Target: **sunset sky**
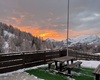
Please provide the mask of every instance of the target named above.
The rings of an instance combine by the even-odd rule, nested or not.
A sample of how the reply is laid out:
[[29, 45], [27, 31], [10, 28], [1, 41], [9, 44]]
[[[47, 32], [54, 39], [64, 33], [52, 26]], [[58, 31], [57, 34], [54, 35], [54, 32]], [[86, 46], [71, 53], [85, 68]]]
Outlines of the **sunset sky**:
[[[32, 35], [37, 36], [43, 37], [43, 39], [50, 38], [57, 40], [61, 40], [66, 39], [66, 34], [67, 12], [67, 0], [0, 0], [0, 22], [7, 23], [5, 24], [10, 24], [19, 29], [23, 31], [30, 32]], [[100, 36], [100, 0], [70, 0], [70, 31], [70, 35], [69, 33], [70, 38], [85, 34], [95, 34], [99, 36]]]

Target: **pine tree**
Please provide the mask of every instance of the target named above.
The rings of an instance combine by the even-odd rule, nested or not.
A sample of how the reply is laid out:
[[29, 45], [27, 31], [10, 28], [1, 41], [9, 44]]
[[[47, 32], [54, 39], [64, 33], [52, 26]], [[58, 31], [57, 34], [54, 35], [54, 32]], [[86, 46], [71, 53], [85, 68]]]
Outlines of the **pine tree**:
[[0, 36], [0, 53], [4, 52], [3, 51], [4, 40], [3, 37]]

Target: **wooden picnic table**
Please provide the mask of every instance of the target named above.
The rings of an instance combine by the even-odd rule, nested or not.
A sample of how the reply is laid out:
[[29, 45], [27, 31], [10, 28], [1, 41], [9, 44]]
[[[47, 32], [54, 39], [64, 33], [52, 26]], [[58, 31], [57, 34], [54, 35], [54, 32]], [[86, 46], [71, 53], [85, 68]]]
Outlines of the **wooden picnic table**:
[[63, 56], [65, 57], [61, 57], [52, 59], [52, 61], [56, 62], [55, 63], [56, 69], [57, 71], [58, 67], [58, 62], [60, 62], [60, 66], [59, 67], [60, 67], [60, 71], [62, 71], [64, 61], [65, 63], [66, 61], [68, 65], [70, 60], [72, 65], [73, 63], [73, 62], [75, 59], [75, 57], [67, 56]]
[[97, 79], [94, 80], [100, 80], [100, 63], [94, 71], [93, 74], [95, 74], [95, 78]]

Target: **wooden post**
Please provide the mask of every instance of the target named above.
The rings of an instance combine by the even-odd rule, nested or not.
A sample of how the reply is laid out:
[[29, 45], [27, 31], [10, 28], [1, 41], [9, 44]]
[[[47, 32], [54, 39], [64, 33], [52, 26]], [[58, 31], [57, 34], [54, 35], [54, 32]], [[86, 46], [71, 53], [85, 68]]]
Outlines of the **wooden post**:
[[73, 58], [71, 61], [71, 64], [73, 64]]
[[56, 62], [55, 60], [56, 69], [57, 71], [58, 67], [57, 60]]
[[62, 71], [62, 64], [64, 63], [60, 62], [60, 71]]
[[67, 65], [69, 65], [69, 61], [67, 61]]
[[78, 59], [77, 56], [77, 51], [75, 52], [76, 54], [76, 59]]
[[25, 68], [25, 53], [23, 51], [22, 56], [23, 54], [23, 68]]
[[48, 68], [50, 71], [51, 65], [51, 64], [48, 64]]
[[100, 80], [99, 77], [100, 76], [96, 74], [96, 80]]
[[71, 69], [68, 69], [68, 74], [71, 74]]
[[44, 64], [46, 64], [46, 51], [44, 51]]

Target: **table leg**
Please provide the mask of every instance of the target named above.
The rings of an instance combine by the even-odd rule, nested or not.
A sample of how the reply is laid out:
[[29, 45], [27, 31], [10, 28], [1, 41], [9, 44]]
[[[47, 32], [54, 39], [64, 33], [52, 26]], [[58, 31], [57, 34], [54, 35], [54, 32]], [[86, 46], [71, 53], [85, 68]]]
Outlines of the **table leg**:
[[56, 70], [58, 69], [58, 65], [56, 60], [55, 62]]
[[61, 61], [60, 66], [60, 71], [62, 71], [62, 65], [63, 63]]
[[71, 74], [71, 69], [68, 69], [68, 74]]
[[96, 75], [96, 80], [100, 80], [99, 77], [99, 75]]
[[71, 64], [73, 64], [73, 60], [71, 60]]
[[69, 65], [69, 61], [67, 61], [67, 65]]
[[51, 64], [48, 64], [48, 69], [52, 68], [51, 67]]

